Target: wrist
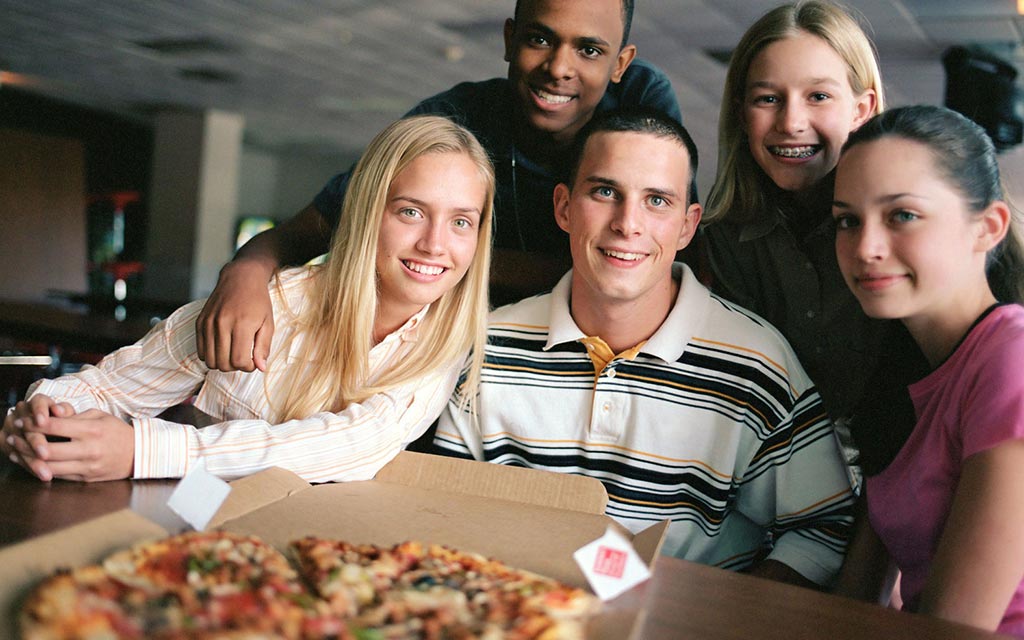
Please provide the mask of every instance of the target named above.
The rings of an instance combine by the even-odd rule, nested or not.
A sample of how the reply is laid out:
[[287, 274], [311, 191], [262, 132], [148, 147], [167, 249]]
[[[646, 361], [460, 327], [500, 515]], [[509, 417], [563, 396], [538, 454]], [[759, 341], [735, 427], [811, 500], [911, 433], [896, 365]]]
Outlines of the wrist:
[[220, 269], [219, 280], [238, 278], [246, 279], [259, 277], [262, 282], [269, 281], [278, 266], [276, 261], [269, 258], [257, 256], [245, 256], [239, 255], [227, 263]]

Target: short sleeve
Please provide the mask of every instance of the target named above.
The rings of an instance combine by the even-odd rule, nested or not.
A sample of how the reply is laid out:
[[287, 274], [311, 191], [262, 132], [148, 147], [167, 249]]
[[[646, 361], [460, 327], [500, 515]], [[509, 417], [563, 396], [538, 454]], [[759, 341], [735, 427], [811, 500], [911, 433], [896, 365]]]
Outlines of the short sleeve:
[[1024, 377], [1021, 370], [1021, 364], [1024, 360], [1024, 334], [1014, 332], [1014, 336], [999, 340], [990, 340], [986, 346], [964, 406], [961, 424], [964, 457], [990, 449], [1008, 440], [1024, 438]]

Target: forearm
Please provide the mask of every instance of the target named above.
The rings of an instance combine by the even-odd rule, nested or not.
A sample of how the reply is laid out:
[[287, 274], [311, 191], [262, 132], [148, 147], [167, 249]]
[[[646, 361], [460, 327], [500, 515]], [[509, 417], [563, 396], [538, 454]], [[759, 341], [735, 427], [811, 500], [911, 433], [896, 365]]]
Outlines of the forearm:
[[866, 503], [866, 497], [862, 495], [857, 504], [853, 537], [851, 541], [833, 593], [843, 596], [884, 605], [889, 604], [898, 572], [884, 545], [871, 526], [869, 521]]
[[271, 229], [255, 236], [239, 249], [231, 263], [225, 266], [228, 271], [243, 263], [249, 270], [258, 269], [266, 275], [265, 280], [269, 280], [274, 271], [280, 267], [301, 265], [328, 251], [331, 232], [317, 209], [311, 204], [290, 219]]
[[194, 351], [194, 320], [202, 301], [191, 303], [179, 309], [153, 329], [137, 343], [122, 348], [108, 355], [97, 366], [88, 366], [73, 374], [40, 381], [30, 387], [26, 397], [41, 394], [71, 405], [76, 412], [97, 409], [123, 419], [130, 416], [154, 415], [188, 398], [203, 381], [208, 370], [196, 359]]
[[389, 394], [378, 394], [361, 403], [353, 403], [339, 413], [321, 412], [305, 418], [276, 424], [260, 419], [229, 420], [199, 429], [154, 419], [136, 421], [136, 477], [178, 477], [187, 472], [201, 457], [208, 471], [225, 478], [238, 478], [275, 465], [290, 470], [310, 482], [349, 481], [370, 479], [409, 442], [420, 436], [437, 417], [455, 382], [455, 371], [436, 373]]

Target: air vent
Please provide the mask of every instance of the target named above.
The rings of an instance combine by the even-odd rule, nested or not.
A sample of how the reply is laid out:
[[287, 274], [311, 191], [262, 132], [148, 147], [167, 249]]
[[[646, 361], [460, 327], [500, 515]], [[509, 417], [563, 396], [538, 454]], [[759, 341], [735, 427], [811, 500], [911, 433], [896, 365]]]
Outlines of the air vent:
[[199, 67], [195, 68], [184, 68], [179, 70], [179, 75], [184, 78], [207, 83], [233, 83], [237, 81], [237, 76], [233, 73], [227, 71], [206, 67]]
[[232, 47], [221, 41], [208, 37], [194, 37], [190, 38], [161, 38], [134, 42], [136, 45], [162, 54], [175, 55], [206, 53], [227, 53], [233, 51]]

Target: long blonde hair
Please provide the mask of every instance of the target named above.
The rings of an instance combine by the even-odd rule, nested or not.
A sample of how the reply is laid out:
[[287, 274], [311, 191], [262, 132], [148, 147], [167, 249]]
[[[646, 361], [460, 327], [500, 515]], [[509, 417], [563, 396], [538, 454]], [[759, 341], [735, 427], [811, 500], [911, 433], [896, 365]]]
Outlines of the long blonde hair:
[[[297, 419], [324, 410], [333, 412], [419, 378], [424, 372], [460, 362], [470, 350], [472, 355], [462, 397], [475, 397], [483, 360], [486, 331], [491, 234], [495, 185], [493, 168], [487, 154], [471, 132], [447, 119], [435, 116], [418, 116], [397, 121], [375, 136], [351, 174], [339, 223], [327, 262], [320, 269], [309, 295], [315, 298], [297, 320], [304, 337], [298, 358], [307, 365], [299, 375], [289, 377], [285, 403], [277, 412], [281, 420]], [[486, 187], [474, 259], [462, 281], [431, 304], [409, 353], [369, 383], [369, 353], [373, 340], [373, 327], [378, 301], [377, 246], [388, 193], [392, 180], [417, 158], [428, 153], [464, 153], [476, 164]]]
[[879, 113], [885, 108], [881, 78], [874, 47], [858, 23], [844, 7], [835, 3], [813, 0], [779, 6], [766, 14], [751, 26], [741, 39], [731, 57], [720, 108], [718, 158], [716, 179], [709, 194], [704, 216], [705, 223], [726, 219], [740, 222], [754, 219], [770, 208], [769, 194], [773, 192], [772, 184], [751, 155], [743, 125], [742, 116], [749, 67], [758, 53], [771, 43], [804, 32], [821, 37], [848, 65], [848, 81], [856, 97], [869, 88], [875, 91], [875, 114]]

